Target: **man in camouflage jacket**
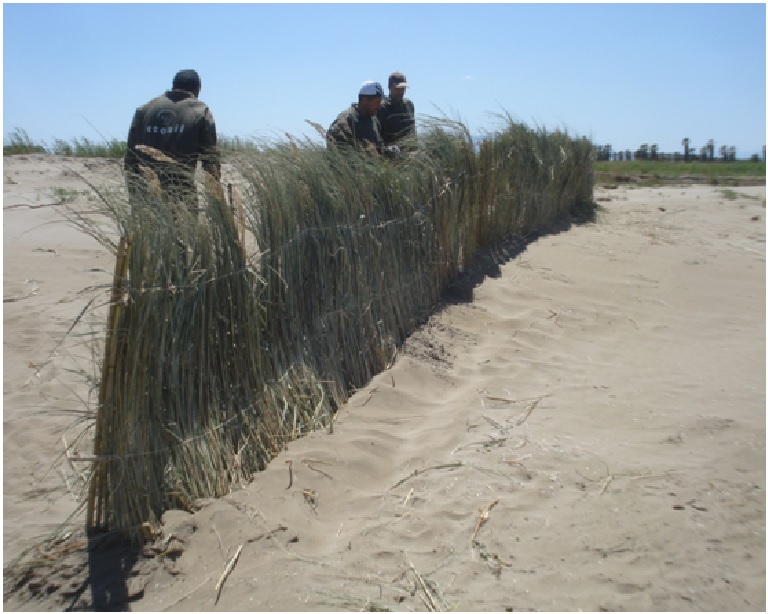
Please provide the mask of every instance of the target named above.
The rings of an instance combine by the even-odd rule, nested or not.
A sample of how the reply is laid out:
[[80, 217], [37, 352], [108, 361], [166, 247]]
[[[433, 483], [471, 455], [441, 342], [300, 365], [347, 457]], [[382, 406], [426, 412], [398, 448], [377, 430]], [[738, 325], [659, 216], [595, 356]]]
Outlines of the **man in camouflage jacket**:
[[353, 104], [336, 118], [329, 128], [326, 134], [328, 147], [353, 148], [360, 150], [382, 153], [383, 147], [379, 121], [376, 116], [383, 97], [383, 89], [379, 83], [372, 81], [365, 81], [360, 89], [357, 104]]

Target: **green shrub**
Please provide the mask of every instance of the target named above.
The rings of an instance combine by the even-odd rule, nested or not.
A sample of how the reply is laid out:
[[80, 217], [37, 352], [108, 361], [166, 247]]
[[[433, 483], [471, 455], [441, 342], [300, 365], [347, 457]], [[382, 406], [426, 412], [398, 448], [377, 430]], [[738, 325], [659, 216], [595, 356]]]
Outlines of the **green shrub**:
[[33, 142], [22, 128], [17, 128], [7, 137], [7, 144], [4, 144], [4, 155], [29, 154], [33, 153], [58, 155], [62, 156], [86, 158], [120, 158], [124, 157], [127, 145], [125, 141], [120, 141], [113, 139], [109, 141], [95, 142], [85, 138], [75, 138], [68, 142], [61, 139], [55, 139], [53, 145], [49, 148], [44, 142], [38, 143]]
[[32, 141], [26, 132], [20, 128], [15, 128], [8, 138], [8, 143], [3, 145], [4, 155], [28, 154], [37, 153], [47, 153], [44, 145]]

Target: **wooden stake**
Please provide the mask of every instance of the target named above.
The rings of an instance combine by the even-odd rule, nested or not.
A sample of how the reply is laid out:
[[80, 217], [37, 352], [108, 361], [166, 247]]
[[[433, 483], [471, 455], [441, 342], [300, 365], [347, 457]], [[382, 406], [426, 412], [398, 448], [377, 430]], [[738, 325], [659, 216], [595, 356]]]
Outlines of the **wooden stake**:
[[[94, 438], [94, 457], [98, 458], [103, 456], [105, 411], [113, 396], [117, 349], [116, 336], [116, 324], [119, 322], [131, 248], [131, 241], [125, 237], [121, 237], [118, 246], [107, 324], [105, 347], [105, 355], [100, 386]], [[106, 527], [106, 516], [108, 508], [109, 487], [107, 483], [108, 465], [94, 461], [92, 468], [87, 507], [86, 523], [87, 527]]]

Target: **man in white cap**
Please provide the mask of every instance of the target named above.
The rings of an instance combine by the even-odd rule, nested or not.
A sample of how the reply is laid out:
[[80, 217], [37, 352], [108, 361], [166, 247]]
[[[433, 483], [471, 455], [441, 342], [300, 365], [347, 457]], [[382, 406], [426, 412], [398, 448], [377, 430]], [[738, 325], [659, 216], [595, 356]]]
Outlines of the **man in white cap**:
[[415, 139], [416, 134], [415, 117], [415, 108], [412, 101], [404, 97], [405, 91], [408, 86], [405, 75], [400, 72], [393, 72], [388, 79], [389, 96], [383, 103], [377, 114], [381, 127], [381, 134], [385, 145], [398, 145], [402, 147], [408, 140]]
[[376, 116], [382, 102], [383, 94], [383, 88], [377, 81], [365, 81], [359, 91], [358, 102], [353, 104], [339, 115], [329, 128], [326, 135], [328, 146], [354, 147], [359, 150], [372, 151], [381, 154], [383, 150], [383, 142], [380, 129], [380, 123]]

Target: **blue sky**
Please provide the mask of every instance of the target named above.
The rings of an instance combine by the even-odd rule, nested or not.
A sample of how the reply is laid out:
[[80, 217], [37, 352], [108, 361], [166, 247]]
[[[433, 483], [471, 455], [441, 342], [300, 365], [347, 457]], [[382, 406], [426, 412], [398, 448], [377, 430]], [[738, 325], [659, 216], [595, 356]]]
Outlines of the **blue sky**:
[[211, 106], [220, 135], [265, 138], [316, 134], [303, 120], [309, 119], [326, 127], [355, 99], [361, 82], [372, 78], [385, 84], [389, 73], [398, 69], [406, 74], [418, 115], [444, 115], [461, 120], [477, 135], [501, 125], [495, 114], [508, 113], [514, 120], [551, 130], [558, 128], [619, 150], [638, 148], [642, 143], [657, 144], [660, 151], [680, 151], [683, 136], [698, 149], [710, 138], [720, 145], [736, 146], [739, 158], [761, 151], [766, 141], [766, 4], [186, 4], [3, 4], [3, 136], [19, 126], [34, 140], [52, 143], [55, 138], [125, 139], [134, 108], [167, 89], [177, 69], [196, 68], [204, 83], [200, 98]]

